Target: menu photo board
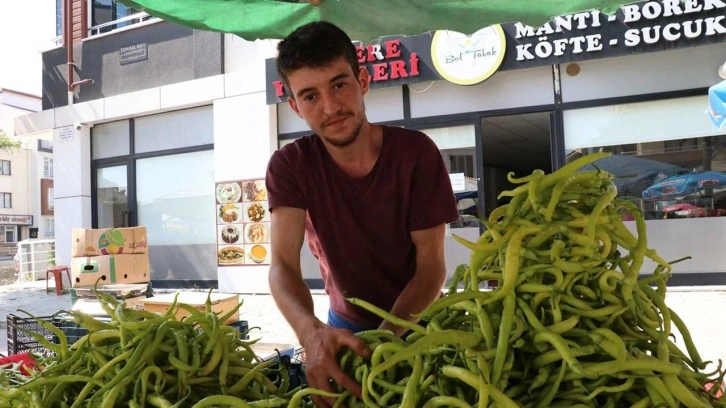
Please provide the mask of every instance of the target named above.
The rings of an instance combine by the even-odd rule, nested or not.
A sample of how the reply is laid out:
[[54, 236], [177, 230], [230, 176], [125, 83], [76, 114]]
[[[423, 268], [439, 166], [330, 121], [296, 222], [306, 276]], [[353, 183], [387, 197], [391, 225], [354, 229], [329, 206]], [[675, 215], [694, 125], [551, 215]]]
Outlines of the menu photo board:
[[264, 179], [245, 180], [218, 182], [215, 189], [217, 230], [217, 256], [218, 266], [248, 266], [269, 265], [270, 259], [270, 216]]

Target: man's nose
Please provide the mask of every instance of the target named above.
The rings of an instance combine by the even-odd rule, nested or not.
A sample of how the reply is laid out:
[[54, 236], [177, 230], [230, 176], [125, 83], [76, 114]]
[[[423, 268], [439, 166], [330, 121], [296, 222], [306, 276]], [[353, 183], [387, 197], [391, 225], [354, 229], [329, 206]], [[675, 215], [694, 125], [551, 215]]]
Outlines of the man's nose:
[[339, 112], [342, 106], [336, 95], [331, 92], [329, 92], [322, 95], [322, 103], [321, 105], [325, 114], [334, 114]]

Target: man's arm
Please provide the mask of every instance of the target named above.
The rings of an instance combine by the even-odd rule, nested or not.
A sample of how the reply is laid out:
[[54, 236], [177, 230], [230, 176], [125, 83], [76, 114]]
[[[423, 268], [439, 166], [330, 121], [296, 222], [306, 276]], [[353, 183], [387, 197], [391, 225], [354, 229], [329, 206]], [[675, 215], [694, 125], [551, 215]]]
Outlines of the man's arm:
[[272, 248], [269, 281], [271, 293], [278, 307], [295, 332], [298, 338], [302, 341], [306, 332], [312, 327], [321, 323], [314, 315], [314, 305], [309, 289], [303, 280], [300, 264], [300, 253], [304, 239], [305, 219], [305, 210], [291, 207], [280, 207], [274, 209], [271, 215], [271, 244]]
[[[416, 249], [416, 269], [413, 277], [406, 286], [395, 302], [390, 312], [398, 317], [414, 322], [419, 320], [411, 315], [421, 312], [436, 299], [440, 296], [446, 277], [446, 271], [444, 253], [444, 244], [445, 224], [441, 224], [431, 228], [411, 232], [411, 237]], [[398, 335], [404, 334], [405, 329], [384, 321], [379, 328], [391, 330]]]
[[[303, 242], [306, 218], [305, 210], [289, 207], [275, 207], [271, 214], [272, 249], [269, 282], [271, 293], [279, 309], [293, 329], [306, 353], [306, 378], [308, 386], [332, 392], [331, 379], [360, 397], [361, 387], [340, 369], [337, 359], [338, 352], [345, 347], [350, 348], [360, 355], [367, 357], [370, 351], [363, 340], [355, 336], [348, 330], [332, 328], [317, 319], [314, 313], [314, 305], [310, 291], [303, 279], [300, 264], [300, 253]], [[332, 406], [333, 401], [314, 396], [313, 399], [318, 407]]]

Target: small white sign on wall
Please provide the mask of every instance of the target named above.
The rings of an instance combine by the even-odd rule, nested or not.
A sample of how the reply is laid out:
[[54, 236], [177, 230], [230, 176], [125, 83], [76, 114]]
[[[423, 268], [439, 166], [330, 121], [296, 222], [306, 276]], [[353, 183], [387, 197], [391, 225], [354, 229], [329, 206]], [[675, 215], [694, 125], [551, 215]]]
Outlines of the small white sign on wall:
[[466, 184], [465, 177], [464, 173], [452, 173], [454, 174], [449, 174], [452, 186], [452, 188], [455, 193], [458, 192], [465, 191], [466, 189]]
[[67, 126], [58, 129], [58, 139], [59, 143], [63, 143], [72, 142], [74, 139], [74, 130], [73, 126]]

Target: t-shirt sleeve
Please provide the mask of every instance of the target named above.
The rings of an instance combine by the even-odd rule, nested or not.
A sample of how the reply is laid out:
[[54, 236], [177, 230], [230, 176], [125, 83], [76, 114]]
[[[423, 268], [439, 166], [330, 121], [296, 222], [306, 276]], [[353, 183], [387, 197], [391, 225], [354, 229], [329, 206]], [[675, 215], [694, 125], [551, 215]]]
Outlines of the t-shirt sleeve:
[[440, 224], [452, 222], [458, 219], [459, 215], [450, 179], [441, 154], [434, 142], [427, 136], [425, 136], [418, 155], [412, 177], [411, 192], [411, 209], [409, 217], [409, 229], [412, 231], [430, 228]]
[[266, 186], [268, 194], [268, 203], [270, 211], [278, 207], [292, 207], [306, 209], [305, 199], [298, 181], [295, 176], [294, 166], [291, 162], [290, 156], [282, 151], [277, 149], [273, 154], [269, 161], [266, 175]]

